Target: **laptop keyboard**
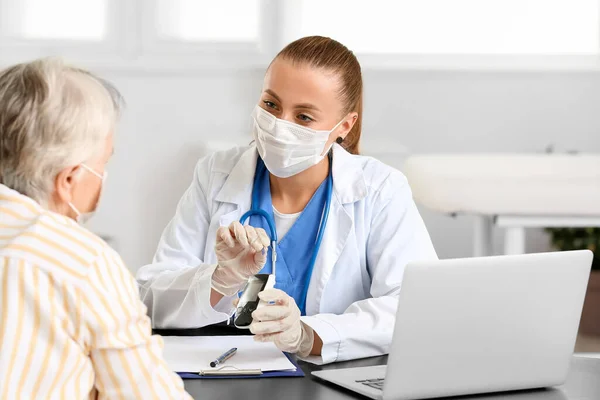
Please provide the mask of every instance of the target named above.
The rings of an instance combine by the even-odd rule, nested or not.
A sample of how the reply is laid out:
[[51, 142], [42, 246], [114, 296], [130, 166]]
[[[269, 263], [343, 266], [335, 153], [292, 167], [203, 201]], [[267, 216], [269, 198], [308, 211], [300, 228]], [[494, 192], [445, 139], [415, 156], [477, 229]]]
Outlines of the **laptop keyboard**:
[[377, 378], [375, 379], [357, 380], [356, 383], [362, 383], [362, 384], [378, 390], [383, 390], [384, 383], [384, 379], [382, 378]]

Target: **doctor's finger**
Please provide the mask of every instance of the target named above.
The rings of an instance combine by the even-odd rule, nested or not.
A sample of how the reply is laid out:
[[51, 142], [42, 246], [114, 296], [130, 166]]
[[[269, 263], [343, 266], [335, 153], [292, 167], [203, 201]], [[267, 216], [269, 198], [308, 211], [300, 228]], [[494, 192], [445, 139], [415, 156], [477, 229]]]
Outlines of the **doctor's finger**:
[[246, 231], [243, 226], [239, 221], [234, 221], [230, 226], [230, 230], [233, 230], [236, 239], [238, 243], [239, 243], [244, 247], [248, 247], [248, 239], [246, 235]]
[[292, 316], [288, 316], [288, 317], [281, 319], [273, 321], [254, 322], [250, 325], [250, 329], [253, 334], [267, 334], [274, 333], [283, 332], [291, 328], [295, 321], [298, 319]]
[[267, 253], [265, 248], [263, 251], [259, 251], [254, 254], [254, 262], [256, 266], [260, 266], [261, 270], [266, 263], [267, 257]]
[[258, 236], [261, 243], [264, 248], [268, 248], [271, 244], [271, 239], [267, 234], [265, 230], [261, 228], [256, 228], [256, 231]]
[[286, 306], [276, 305], [269, 305], [260, 308], [254, 311], [252, 315], [253, 320], [258, 321], [271, 321], [283, 319], [291, 314], [290, 308]]
[[235, 242], [233, 238], [229, 228], [225, 227], [219, 227], [217, 231], [217, 237], [221, 239], [229, 248], [231, 248], [235, 246]]
[[254, 251], [259, 252], [263, 249], [263, 247], [259, 240], [259, 238], [255, 228], [251, 226], [247, 225], [249, 226], [245, 226], [246, 233], [249, 243], [249, 244], [253, 249]]
[[280, 305], [288, 306], [290, 302], [290, 298], [293, 301], [289, 295], [283, 291], [279, 289], [268, 289], [259, 293], [258, 296], [260, 299], [266, 302], [274, 302]]
[[258, 342], [273, 342], [277, 340], [280, 336], [283, 333], [279, 332], [278, 333], [266, 334], [254, 335], [254, 340]]

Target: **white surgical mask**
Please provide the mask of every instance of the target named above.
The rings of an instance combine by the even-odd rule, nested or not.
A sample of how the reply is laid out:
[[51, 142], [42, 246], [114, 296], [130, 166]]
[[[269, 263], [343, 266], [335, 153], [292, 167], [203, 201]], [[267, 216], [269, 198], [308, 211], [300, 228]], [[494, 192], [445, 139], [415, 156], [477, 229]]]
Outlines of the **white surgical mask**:
[[333, 129], [327, 131], [311, 129], [291, 122], [279, 119], [257, 105], [253, 112], [253, 133], [259, 154], [270, 173], [281, 178], [291, 177], [319, 163], [328, 151], [325, 147], [331, 133], [340, 126], [343, 120], [336, 124]]
[[[70, 201], [68, 204], [70, 208], [74, 211], [77, 217], [76, 218], [77, 223], [81, 224], [85, 224], [87, 222], [95, 215], [95, 211], [85, 212], [87, 213], [81, 213]], [[103, 174], [98, 173], [93, 169], [82, 163], [81, 166], [82, 167], [89, 172], [101, 179], [102, 181], [100, 189], [100, 192], [98, 196], [98, 203], [103, 192], [102, 191], [108, 174], [106, 170]], [[95, 208], [97, 207], [97, 203]]]

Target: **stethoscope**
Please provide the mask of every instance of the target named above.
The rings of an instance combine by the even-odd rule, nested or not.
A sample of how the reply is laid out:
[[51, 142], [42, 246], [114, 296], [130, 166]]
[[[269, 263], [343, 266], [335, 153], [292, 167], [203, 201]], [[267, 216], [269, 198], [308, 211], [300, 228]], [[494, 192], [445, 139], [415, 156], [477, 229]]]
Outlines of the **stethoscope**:
[[[312, 256], [309, 265], [304, 288], [299, 306], [305, 305], [309, 285], [312, 274], [327, 222], [331, 203], [333, 186], [332, 170], [332, 157], [330, 152], [329, 157], [329, 171], [326, 186], [326, 200], [324, 206]], [[274, 221], [270, 214], [258, 207], [259, 201], [259, 194], [257, 190], [253, 190], [252, 197], [251, 209], [242, 215], [239, 222], [243, 225], [251, 216], [256, 215], [263, 217], [269, 227], [272, 251], [272, 273], [275, 277], [276, 271], [276, 265], [277, 257], [276, 246], [278, 241], [276, 229]], [[254, 188], [259, 187], [259, 180], [262, 175], [263, 169], [256, 171], [253, 184]], [[259, 168], [266, 168], [263, 163]]]

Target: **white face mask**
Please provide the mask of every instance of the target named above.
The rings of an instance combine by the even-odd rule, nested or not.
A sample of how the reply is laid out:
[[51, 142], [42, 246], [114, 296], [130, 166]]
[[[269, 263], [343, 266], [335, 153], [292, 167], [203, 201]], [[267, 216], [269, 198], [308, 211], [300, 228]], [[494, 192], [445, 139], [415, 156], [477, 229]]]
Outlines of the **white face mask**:
[[[76, 222], [80, 224], [84, 224], [87, 222], [95, 215], [95, 211], [85, 213], [81, 213], [70, 201], [68, 204], [71, 209], [75, 212], [76, 216]], [[100, 189], [100, 192], [98, 196], [98, 202], [99, 202], [102, 192], [108, 174], [106, 170], [102, 175], [86, 165], [82, 163], [81, 166], [82, 167], [89, 172], [101, 179], [102, 181]]]
[[252, 116], [254, 121], [253, 128], [253, 134], [256, 141], [259, 154], [270, 173], [281, 178], [291, 177], [319, 163], [328, 151], [325, 147], [330, 135], [345, 120], [341, 121], [328, 131], [321, 131], [312, 129], [287, 121], [279, 119], [257, 105], [254, 110]]

